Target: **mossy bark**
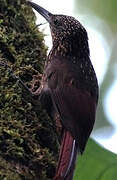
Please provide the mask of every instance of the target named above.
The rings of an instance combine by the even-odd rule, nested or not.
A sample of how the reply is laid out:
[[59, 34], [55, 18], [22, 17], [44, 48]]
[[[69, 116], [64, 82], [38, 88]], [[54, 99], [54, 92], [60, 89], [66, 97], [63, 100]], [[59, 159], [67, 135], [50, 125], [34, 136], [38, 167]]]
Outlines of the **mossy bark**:
[[[54, 127], [54, 123], [48, 116], [41, 106], [41, 104], [36, 111], [31, 103], [25, 100], [24, 96], [26, 96], [22, 90], [17, 84], [15, 79], [10, 75], [8, 70], [3, 67], [0, 67], [0, 180], [18, 180], [22, 179], [33, 180], [49, 180], [54, 176], [58, 153], [58, 142], [56, 132]], [[39, 32], [36, 26], [35, 22], [36, 18], [31, 8], [26, 5], [26, 0], [0, 0], [0, 61], [8, 64], [12, 69], [15, 74], [21, 77], [21, 78], [28, 87], [32, 87], [31, 86], [32, 81], [37, 89], [39, 85], [38, 75], [42, 73], [44, 64], [46, 57], [46, 53], [47, 49], [44, 43], [44, 37], [43, 33]]]

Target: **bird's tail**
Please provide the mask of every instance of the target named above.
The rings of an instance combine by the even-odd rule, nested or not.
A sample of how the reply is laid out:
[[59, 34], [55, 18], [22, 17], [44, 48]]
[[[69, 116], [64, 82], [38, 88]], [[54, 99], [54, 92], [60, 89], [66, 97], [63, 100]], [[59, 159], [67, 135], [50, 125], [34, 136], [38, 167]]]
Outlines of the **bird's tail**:
[[74, 171], [76, 158], [77, 154], [77, 149], [75, 141], [71, 135], [68, 131], [64, 130], [64, 132], [61, 146], [60, 151], [59, 159], [55, 177], [54, 176], [53, 180], [72, 180]]

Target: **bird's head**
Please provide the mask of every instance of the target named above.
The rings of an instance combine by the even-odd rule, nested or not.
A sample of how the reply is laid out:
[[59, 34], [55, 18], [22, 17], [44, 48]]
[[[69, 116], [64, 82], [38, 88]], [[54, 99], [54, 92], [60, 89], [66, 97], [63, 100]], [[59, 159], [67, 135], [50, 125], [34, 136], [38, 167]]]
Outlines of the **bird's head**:
[[34, 3], [29, 1], [28, 3], [40, 14], [49, 22], [50, 27], [53, 41], [55, 40], [59, 40], [71, 38], [74, 39], [72, 38], [77, 38], [78, 35], [79, 37], [79, 39], [83, 40], [85, 37], [87, 40], [87, 33], [85, 29], [78, 20], [77, 21], [74, 17], [63, 15], [56, 15], [51, 13], [45, 9], [38, 5]]
[[65, 55], [64, 56], [72, 54], [73, 57], [73, 55], [82, 56], [89, 56], [89, 50], [87, 33], [85, 29], [78, 20], [77, 21], [74, 17], [63, 15], [59, 15], [53, 14], [48, 11], [40, 6], [34, 3], [29, 1], [28, 3], [40, 14], [47, 20], [50, 26], [52, 37], [52, 39], [54, 47], [56, 47], [56, 52], [61, 53], [61, 55]]

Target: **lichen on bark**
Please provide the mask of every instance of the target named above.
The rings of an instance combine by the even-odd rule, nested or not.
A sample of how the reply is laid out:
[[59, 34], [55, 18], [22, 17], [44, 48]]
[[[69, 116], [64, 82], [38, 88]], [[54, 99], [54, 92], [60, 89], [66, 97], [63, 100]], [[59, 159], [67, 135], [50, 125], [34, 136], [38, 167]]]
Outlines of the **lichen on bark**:
[[[58, 154], [58, 142], [56, 132], [54, 127], [54, 123], [48, 116], [41, 106], [41, 104], [35, 112], [35, 107], [29, 102], [25, 100], [24, 96], [26, 96], [22, 90], [17, 84], [15, 79], [10, 75], [8, 70], [3, 67], [0, 67], [0, 179], [7, 180], [18, 180], [23, 179], [32, 180], [36, 179], [41, 180], [49, 180], [54, 176]], [[37, 77], [43, 72], [43, 68], [46, 58], [46, 54], [47, 48], [44, 43], [44, 37], [43, 33], [38, 30], [35, 23], [36, 18], [31, 8], [27, 5], [25, 0], [0, 0], [0, 62], [4, 62], [8, 64], [12, 69], [16, 76], [17, 74], [30, 89], [31, 83], [36, 84], [36, 89], [39, 85], [39, 81], [36, 78], [36, 83], [34, 83], [36, 77]]]

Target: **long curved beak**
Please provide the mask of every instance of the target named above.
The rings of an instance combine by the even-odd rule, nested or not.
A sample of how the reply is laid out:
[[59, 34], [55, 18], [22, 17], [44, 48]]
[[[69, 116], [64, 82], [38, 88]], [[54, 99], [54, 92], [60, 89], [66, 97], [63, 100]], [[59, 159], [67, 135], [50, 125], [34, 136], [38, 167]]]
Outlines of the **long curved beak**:
[[52, 13], [51, 13], [40, 6], [30, 1], [28, 1], [29, 6], [30, 5], [40, 14], [50, 23], [50, 18], [51, 20], [50, 16], [52, 16]]

